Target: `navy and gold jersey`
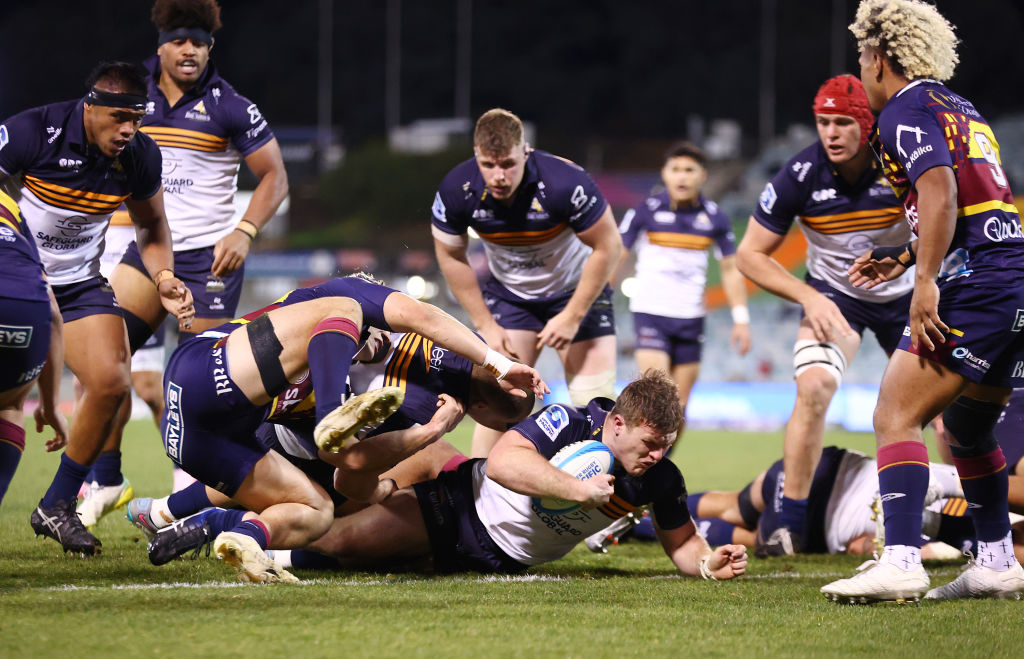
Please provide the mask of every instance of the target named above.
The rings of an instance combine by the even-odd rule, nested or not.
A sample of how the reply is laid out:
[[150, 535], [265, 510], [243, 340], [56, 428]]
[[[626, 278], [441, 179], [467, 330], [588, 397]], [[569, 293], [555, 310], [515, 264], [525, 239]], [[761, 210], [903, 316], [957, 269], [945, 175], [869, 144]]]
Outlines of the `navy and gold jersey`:
[[911, 83], [890, 98], [880, 114], [877, 124], [878, 145], [886, 177], [905, 205], [910, 224], [916, 234], [918, 194], [914, 184], [924, 172], [938, 166], [950, 167], [957, 179], [957, 218], [954, 234], [939, 277], [967, 277], [980, 270], [995, 274], [1016, 271], [1013, 275], [996, 276], [1006, 285], [1019, 285], [1019, 271], [1024, 269], [1024, 243], [1019, 214], [1001, 161], [1000, 148], [990, 126], [970, 102], [934, 80], [918, 80]]
[[900, 203], [875, 166], [870, 167], [855, 184], [849, 185], [835, 170], [820, 142], [816, 141], [793, 157], [766, 186], [753, 213], [754, 220], [776, 234], [785, 235], [796, 220], [808, 243], [807, 274], [850, 296], [864, 301], [885, 302], [899, 298], [911, 290], [913, 285], [913, 274], [880, 285], [868, 291], [850, 284], [847, 272], [855, 258], [877, 246], [907, 243], [912, 237]]
[[43, 270], [37, 248], [21, 216], [17, 205], [11, 197], [0, 190], [0, 297], [10, 299], [47, 301], [48, 297], [43, 276]]
[[510, 207], [498, 202], [489, 193], [475, 159], [470, 159], [457, 166], [442, 180], [432, 207], [433, 236], [438, 240], [450, 244], [462, 244], [471, 226], [483, 241], [492, 275], [514, 296], [528, 300], [548, 299], [570, 293], [578, 283], [583, 266], [592, 251], [574, 235], [593, 226], [607, 209], [607, 202], [587, 172], [572, 162], [540, 150], [532, 150], [527, 158], [523, 178]]
[[88, 144], [83, 123], [83, 98], [30, 109], [13, 116], [0, 125], [0, 172], [12, 176], [20, 174], [22, 185], [18, 201], [24, 220], [30, 228], [51, 284], [64, 285], [79, 282], [99, 275], [99, 258], [103, 250], [103, 236], [112, 213], [127, 199], [148, 200], [160, 189], [161, 155], [156, 143], [144, 134], [136, 134], [118, 156], [110, 158]]

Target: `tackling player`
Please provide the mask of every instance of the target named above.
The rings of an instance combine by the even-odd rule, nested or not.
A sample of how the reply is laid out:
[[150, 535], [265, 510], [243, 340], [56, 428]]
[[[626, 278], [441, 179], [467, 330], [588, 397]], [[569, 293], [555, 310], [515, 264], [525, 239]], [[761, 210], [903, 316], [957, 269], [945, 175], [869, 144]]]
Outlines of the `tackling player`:
[[146, 108], [145, 79], [132, 64], [106, 62], [97, 67], [87, 81], [90, 89], [84, 98], [31, 109], [9, 118], [0, 127], [0, 184], [17, 175], [21, 184], [19, 204], [25, 221], [32, 232], [64, 321], [65, 362], [82, 384], [83, 394], [71, 424], [68, 445], [51, 485], [30, 520], [35, 533], [56, 539], [66, 551], [92, 555], [102, 543], [86, 530], [75, 511], [77, 494], [91, 465], [110, 436], [119, 437], [126, 417], [119, 412], [129, 398], [129, 345], [114, 293], [99, 274], [99, 258], [109, 217], [124, 202], [136, 227], [141, 257], [159, 295], [158, 304], [178, 318], [180, 328], [190, 325], [194, 311], [191, 294], [174, 274], [170, 234], [163, 208], [159, 150], [150, 138], [136, 134]]
[[[903, 201], [917, 239], [887, 256], [865, 252], [850, 269], [851, 282], [871, 287], [904, 274], [908, 263], [917, 263], [907, 329], [884, 374], [874, 415], [886, 547], [878, 562], [854, 577], [823, 586], [822, 593], [837, 601], [914, 600], [927, 590], [926, 598], [1017, 597], [1024, 588], [1024, 571], [1013, 553], [1008, 515], [1008, 469], [992, 431], [1014, 386], [1024, 385], [1020, 366], [1024, 361], [1024, 287], [1024, 247], [1019, 214], [999, 157], [999, 147], [990, 127], [972, 103], [943, 86], [958, 62], [954, 29], [934, 6], [917, 0], [864, 0], [850, 29], [860, 49], [861, 77], [873, 108], [878, 110], [877, 136], [884, 173]], [[928, 456], [920, 431], [928, 419], [940, 412], [977, 533], [978, 554], [953, 582], [932, 590], [920, 557], [921, 506], [928, 480]]]
[[[620, 258], [622, 245], [610, 207], [588, 174], [577, 165], [549, 153], [531, 148], [524, 140], [522, 123], [517, 116], [503, 109], [491, 109], [478, 119], [474, 134], [474, 158], [461, 163], [444, 178], [434, 199], [432, 231], [438, 263], [450, 288], [487, 343], [507, 355], [532, 366], [544, 345], [556, 349], [563, 364], [570, 395], [575, 404], [584, 404], [595, 396], [614, 396], [616, 347], [612, 295], [608, 282]], [[468, 229], [473, 228], [483, 241], [491, 274], [482, 291], [467, 258]], [[478, 428], [474, 436], [474, 455], [485, 456], [500, 434]]]
[[[802, 306], [802, 318], [794, 347], [793, 361], [797, 391], [794, 408], [784, 433], [785, 484], [780, 526], [771, 537], [761, 538], [755, 553], [760, 557], [797, 553], [802, 545], [812, 476], [822, 451], [826, 412], [848, 365], [858, 351], [864, 329], [870, 327], [883, 350], [891, 355], [902, 333], [910, 297], [911, 281], [895, 281], [866, 292], [850, 284], [846, 270], [861, 252], [871, 247], [904, 243], [911, 237], [898, 200], [883, 180], [881, 170], [867, 144], [873, 118], [861, 82], [849, 74], [827, 80], [816, 93], [813, 106], [819, 140], [790, 160], [765, 188], [738, 249], [736, 262], [744, 275], [764, 289]], [[806, 281], [793, 276], [772, 257], [796, 219], [808, 243]]]

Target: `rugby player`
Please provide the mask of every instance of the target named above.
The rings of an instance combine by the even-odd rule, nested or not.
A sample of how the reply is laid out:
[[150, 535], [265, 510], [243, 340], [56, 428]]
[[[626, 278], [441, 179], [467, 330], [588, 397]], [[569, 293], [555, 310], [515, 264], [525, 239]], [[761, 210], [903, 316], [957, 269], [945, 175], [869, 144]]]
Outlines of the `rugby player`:
[[[1008, 468], [992, 431], [1014, 386], [1022, 386], [1024, 299], [1024, 246], [1019, 217], [990, 126], [972, 104], [943, 85], [958, 64], [954, 27], [931, 5], [917, 0], [862, 0], [850, 29], [858, 43], [861, 76], [872, 108], [880, 112], [877, 124], [878, 147], [886, 176], [903, 201], [916, 239], [890, 255], [864, 253], [849, 270], [852, 283], [873, 287], [905, 273], [905, 264], [917, 261], [907, 329], [883, 376], [874, 421], [878, 450], [879, 480], [885, 524], [885, 550], [878, 561], [855, 576], [828, 584], [820, 589], [830, 600], [859, 602], [915, 599], [927, 591], [926, 598], [1017, 597], [1024, 586], [1024, 571], [1014, 555], [1008, 515]], [[978, 537], [977, 555], [952, 583], [932, 589], [920, 557], [921, 510], [928, 479], [928, 456], [920, 431], [928, 419], [940, 412]]]
[[67, 424], [58, 409], [60, 374], [63, 364], [62, 320], [51, 290], [46, 282], [38, 251], [13, 199], [0, 190], [0, 330], [0, 504], [16, 471], [25, 446], [25, 431], [22, 425], [24, 403], [35, 382], [39, 381], [39, 404], [35, 413], [37, 431], [41, 431], [44, 423], [54, 428], [55, 436], [46, 442], [47, 451], [57, 451], [66, 444]]
[[[616, 349], [612, 293], [608, 283], [623, 248], [610, 207], [588, 174], [579, 166], [549, 153], [531, 148], [524, 140], [522, 123], [516, 115], [503, 109], [491, 109], [478, 118], [474, 134], [474, 158], [461, 163], [442, 180], [433, 204], [432, 230], [438, 262], [449, 287], [487, 343], [506, 355], [533, 366], [543, 346], [555, 348], [562, 362], [573, 404], [584, 405], [594, 396], [614, 396]], [[467, 259], [468, 229], [473, 228], [483, 241], [491, 275], [482, 290]], [[477, 427], [472, 454], [483, 457], [501, 434]]]
[[[431, 480], [397, 492], [382, 503], [335, 521], [330, 532], [312, 546], [336, 559], [340, 567], [386, 567], [426, 559], [437, 572], [467, 571], [516, 573], [563, 556], [584, 538], [638, 507], [649, 504], [658, 523], [658, 534], [668, 558], [684, 574], [711, 579], [728, 579], [744, 574], [747, 560], [744, 546], [727, 544], [712, 551], [696, 530], [685, 503], [685, 483], [676, 465], [662, 458], [674, 441], [683, 419], [674, 382], [662, 371], [650, 370], [626, 387], [615, 402], [599, 397], [582, 407], [551, 405], [504, 433], [487, 459], [471, 459]], [[616, 457], [612, 472], [581, 481], [551, 465], [549, 460], [560, 448], [589, 438], [604, 442]], [[532, 502], [533, 498], [551, 496], [581, 503], [581, 509], [560, 515], [545, 513]]]
[[[794, 408], [784, 433], [785, 484], [780, 527], [754, 550], [759, 557], [797, 553], [803, 543], [811, 480], [822, 451], [827, 409], [861, 343], [862, 330], [870, 327], [886, 354], [892, 354], [903, 331], [910, 297], [911, 281], [894, 281], [867, 291], [850, 284], [847, 271], [856, 256], [877, 245], [897, 245], [911, 239], [899, 202], [883, 179], [881, 169], [867, 145], [873, 118], [861, 83], [852, 75], [839, 75], [828, 80], [818, 89], [813, 106], [819, 140], [793, 157], [765, 187], [737, 251], [737, 263], [742, 273], [762, 288], [802, 306], [802, 318], [794, 346], [793, 361], [797, 391]], [[771, 256], [779, 248], [795, 219], [808, 242], [806, 278], [802, 282]]]
[[[484, 367], [500, 380], [506, 380], [515, 396], [542, 395], [548, 390], [534, 368], [515, 363], [490, 348], [466, 327], [440, 310], [362, 276], [336, 278], [318, 286], [294, 290], [274, 304], [198, 336], [177, 348], [165, 373], [165, 411], [162, 426], [166, 454], [190, 474], [257, 514], [215, 537], [212, 549], [254, 582], [294, 580], [265, 555], [264, 549], [301, 547], [325, 533], [333, 520], [333, 505], [325, 490], [276, 452], [268, 450], [256, 440], [256, 429], [272, 410], [272, 401], [305, 374], [311, 379], [315, 405], [314, 441], [318, 450], [329, 454], [344, 449], [353, 435], [364, 426], [378, 425], [402, 403], [402, 388], [390, 386], [353, 397], [342, 404], [350, 364], [362, 341], [373, 339], [368, 328], [418, 333]], [[358, 443], [348, 453], [361, 452]]]
[[191, 293], [174, 274], [170, 232], [164, 214], [159, 149], [149, 137], [136, 134], [146, 108], [145, 79], [132, 64], [105, 63], [98, 66], [86, 81], [90, 89], [84, 98], [31, 109], [9, 118], [0, 127], [0, 182], [19, 176], [21, 212], [33, 235], [64, 321], [65, 362], [82, 384], [83, 394], [70, 426], [69, 441], [53, 481], [30, 520], [34, 531], [57, 540], [66, 551], [92, 555], [102, 545], [81, 523], [75, 511], [78, 492], [92, 464], [109, 437], [119, 437], [127, 417], [119, 412], [129, 399], [129, 343], [113, 291], [99, 274], [99, 258], [109, 217], [124, 202], [135, 224], [141, 257], [159, 295], [158, 304], [178, 318], [180, 328], [190, 326], [194, 310]]
[[[221, 27], [219, 6], [215, 0], [156, 0], [151, 17], [158, 32], [157, 53], [146, 61], [148, 101], [141, 131], [153, 139], [162, 152], [164, 196], [173, 245], [176, 273], [190, 290], [195, 301], [196, 319], [190, 331], [201, 332], [235, 318], [244, 275], [244, 261], [257, 234], [275, 213], [288, 193], [287, 176], [277, 141], [257, 106], [241, 95], [219, 75], [209, 56], [215, 42], [212, 33]], [[125, 315], [133, 353], [161, 326], [165, 313], [133, 243], [109, 278]], [[124, 501], [124, 481], [120, 473], [119, 436], [107, 444], [94, 470], [109, 474], [83, 501], [79, 509], [102, 516]], [[238, 169], [243, 159], [259, 182], [241, 221], [234, 221]], [[187, 476], [176, 469], [175, 484], [187, 484]]]
[[630, 297], [629, 305], [633, 316], [636, 339], [634, 355], [638, 372], [656, 368], [669, 373], [676, 382], [684, 415], [689, 396], [699, 372], [706, 310], [704, 301], [709, 248], [713, 249], [719, 264], [723, 286], [732, 311], [733, 322], [730, 343], [741, 356], [750, 349], [750, 321], [744, 280], [735, 263], [736, 246], [729, 219], [716, 204], [700, 193], [707, 176], [705, 153], [695, 146], [685, 142], [674, 145], [666, 154], [661, 171], [665, 191], [646, 199], [642, 205], [627, 211], [618, 227], [626, 250], [636, 248], [636, 293]]

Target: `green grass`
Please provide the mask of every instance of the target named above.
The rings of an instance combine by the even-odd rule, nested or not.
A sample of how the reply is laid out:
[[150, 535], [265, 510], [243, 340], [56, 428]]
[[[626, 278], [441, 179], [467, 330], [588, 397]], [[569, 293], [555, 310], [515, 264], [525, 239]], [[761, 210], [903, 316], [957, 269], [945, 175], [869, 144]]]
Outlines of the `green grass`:
[[[853, 557], [802, 557], [751, 561], [747, 577], [731, 582], [711, 583], [680, 577], [655, 545], [629, 542], [602, 556], [578, 548], [562, 560], [531, 570], [534, 581], [499, 581], [474, 575], [436, 578], [411, 574], [299, 573], [304, 585], [263, 587], [237, 584], [231, 571], [214, 560], [178, 561], [156, 569], [147, 562], [143, 537], [119, 515], [107, 516], [95, 530], [104, 543], [103, 555], [90, 559], [63, 558], [53, 540], [35, 539], [26, 520], [56, 468], [57, 456], [44, 453], [41, 440], [30, 433], [28, 449], [0, 511], [0, 657], [41, 656], [338, 656], [355, 657], [538, 656], [545, 657], [682, 656], [831, 656], [899, 653], [904, 656], [1010, 656], [1019, 650], [1021, 605], [1015, 602], [979, 601], [903, 606], [848, 607], [825, 602], [817, 588], [836, 577], [848, 576], [859, 561]], [[691, 490], [739, 487], [781, 454], [781, 434], [689, 432], [676, 455]], [[140, 495], [164, 495], [170, 487], [170, 470], [151, 422], [134, 421], [125, 437], [125, 470]], [[872, 437], [831, 431], [826, 441], [872, 451]], [[929, 565], [935, 583], [945, 582], [957, 572], [955, 564]], [[469, 432], [459, 429], [456, 444], [466, 447]]]

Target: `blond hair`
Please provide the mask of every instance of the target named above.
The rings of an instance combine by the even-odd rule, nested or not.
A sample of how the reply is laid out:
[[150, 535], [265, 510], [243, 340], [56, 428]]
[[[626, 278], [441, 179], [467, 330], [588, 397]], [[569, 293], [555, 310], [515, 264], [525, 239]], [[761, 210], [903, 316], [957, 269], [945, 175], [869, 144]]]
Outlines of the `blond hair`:
[[639, 378], [628, 384], [619, 396], [609, 414], [621, 414], [629, 426], [634, 427], [648, 425], [663, 435], [676, 434], [683, 424], [683, 410], [678, 397], [678, 390], [674, 381], [663, 371], [651, 368], [645, 371]]
[[494, 108], [484, 113], [477, 121], [474, 134], [474, 145], [483, 153], [489, 154], [504, 155], [510, 153], [512, 149], [523, 142], [523, 124], [519, 117], [510, 111], [499, 108]]
[[938, 11], [934, 6], [920, 0], [862, 0], [857, 11], [855, 20], [849, 27], [861, 51], [869, 47], [874, 48], [887, 58], [894, 72], [911, 80], [930, 78], [940, 81], [945, 81], [952, 77], [959, 60], [956, 50], [959, 41], [954, 33], [954, 27]]

